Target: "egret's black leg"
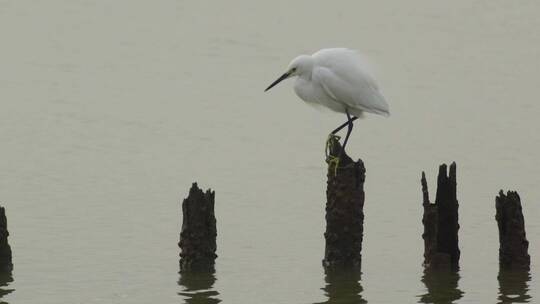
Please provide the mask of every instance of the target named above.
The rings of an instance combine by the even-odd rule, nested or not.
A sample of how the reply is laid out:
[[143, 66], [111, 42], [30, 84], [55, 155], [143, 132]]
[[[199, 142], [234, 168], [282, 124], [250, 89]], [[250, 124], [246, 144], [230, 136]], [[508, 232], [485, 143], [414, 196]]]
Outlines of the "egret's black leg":
[[[333, 164], [334, 170], [334, 174], [337, 175], [337, 170], [339, 166], [339, 163], [343, 154], [349, 137], [352, 131], [353, 127], [353, 121], [359, 118], [357, 117], [351, 117], [348, 111], [346, 109], [347, 122], [339, 126], [339, 127], [332, 131], [328, 138], [326, 145], [326, 151], [327, 161], [329, 164], [329, 166]], [[332, 140], [339, 141], [339, 137], [335, 134], [346, 126], [348, 126], [348, 130], [342, 148], [337, 157], [331, 154], [331, 147], [333, 144]]]
[[352, 118], [351, 117], [348, 112], [347, 110], [346, 113], [348, 120], [348, 128], [347, 133], [339, 156], [340, 160], [345, 150], [346, 145], [353, 128], [353, 121], [354, 121], [356, 117]]
[[[347, 121], [331, 132], [331, 134], [335, 134], [345, 127], [349, 125], [349, 122], [353, 123], [352, 122], [355, 120], [359, 118], [357, 117], [351, 117], [353, 118], [349, 118]], [[347, 112], [347, 117], [350, 117], [348, 113]]]

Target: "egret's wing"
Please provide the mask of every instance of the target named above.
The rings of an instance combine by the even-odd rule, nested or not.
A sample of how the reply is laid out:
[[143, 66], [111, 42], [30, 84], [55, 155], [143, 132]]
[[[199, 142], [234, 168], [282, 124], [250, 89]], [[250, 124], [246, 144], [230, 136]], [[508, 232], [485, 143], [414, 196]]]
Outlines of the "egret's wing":
[[351, 108], [387, 116], [389, 115], [389, 107], [384, 97], [381, 93], [375, 81], [368, 71], [366, 65], [355, 51], [344, 49], [324, 49], [314, 54], [315, 64], [312, 76], [314, 81], [320, 84], [328, 96], [335, 100], [344, 103]]

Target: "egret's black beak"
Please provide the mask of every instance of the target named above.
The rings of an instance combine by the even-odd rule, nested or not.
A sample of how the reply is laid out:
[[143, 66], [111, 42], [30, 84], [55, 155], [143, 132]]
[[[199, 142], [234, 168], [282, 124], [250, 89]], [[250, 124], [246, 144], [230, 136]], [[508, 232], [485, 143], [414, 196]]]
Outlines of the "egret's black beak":
[[285, 73], [281, 76], [275, 81], [267, 88], [266, 87], [265, 92], [267, 91], [276, 85], [283, 80], [289, 77], [290, 73], [286, 72], [288, 73]]

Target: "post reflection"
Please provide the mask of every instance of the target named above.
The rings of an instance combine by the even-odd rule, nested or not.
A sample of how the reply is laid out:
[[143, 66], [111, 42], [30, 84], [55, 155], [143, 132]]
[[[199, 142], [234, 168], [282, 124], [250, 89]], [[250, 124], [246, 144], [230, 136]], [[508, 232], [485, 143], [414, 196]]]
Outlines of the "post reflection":
[[13, 289], [8, 288], [8, 287], [13, 281], [12, 273], [10, 271], [8, 272], [0, 272], [0, 304], [7, 304], [7, 302], [3, 301], [3, 297], [8, 294], [9, 294], [15, 290]]
[[513, 303], [526, 303], [530, 302], [531, 297], [528, 293], [529, 287], [529, 283], [531, 279], [530, 272], [527, 270], [505, 270], [501, 269], [498, 274], [499, 290], [498, 303], [502, 304]]
[[216, 280], [214, 272], [180, 272], [180, 277], [178, 283], [179, 286], [183, 287], [182, 291], [177, 293], [185, 299], [184, 303], [191, 304], [216, 304], [222, 301], [216, 297], [220, 294], [212, 288]]
[[356, 303], [360, 304], [368, 302], [361, 296], [363, 289], [360, 282], [361, 278], [361, 270], [325, 270], [325, 278], [326, 286], [321, 289], [325, 291], [325, 295], [328, 297], [327, 301], [320, 303]]
[[458, 288], [458, 284], [460, 277], [458, 270], [442, 269], [425, 269], [421, 280], [425, 285], [427, 289], [427, 293], [420, 295], [419, 303], [446, 304], [457, 303], [456, 301], [462, 298], [464, 293]]

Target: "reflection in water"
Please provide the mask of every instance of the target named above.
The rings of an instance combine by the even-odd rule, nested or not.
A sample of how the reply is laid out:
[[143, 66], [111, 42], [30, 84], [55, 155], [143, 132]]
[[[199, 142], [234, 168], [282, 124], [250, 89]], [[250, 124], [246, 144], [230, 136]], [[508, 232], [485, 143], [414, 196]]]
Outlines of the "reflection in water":
[[425, 285], [427, 289], [427, 293], [420, 296], [419, 303], [448, 304], [453, 303], [463, 297], [464, 292], [463, 292], [458, 288], [459, 274], [457, 270], [441, 269], [437, 270], [433, 269], [425, 269], [422, 277], [422, 281]]
[[328, 299], [327, 301], [321, 303], [357, 303], [359, 304], [368, 302], [364, 299], [363, 300], [361, 293], [363, 289], [360, 283], [361, 275], [360, 270], [332, 270], [334, 271], [327, 270], [325, 273], [325, 279], [326, 285], [323, 289]]
[[531, 278], [530, 274], [528, 270], [500, 270], [498, 275], [499, 287], [499, 303], [528, 303], [532, 297], [528, 293], [529, 288], [528, 283]]
[[12, 273], [10, 272], [4, 272], [0, 273], [0, 304], [8, 303], [1, 300], [4, 296], [14, 291], [14, 289], [11, 289], [7, 288], [13, 280]]
[[212, 304], [221, 303], [220, 299], [216, 298], [219, 294], [218, 292], [212, 289], [214, 282], [215, 284], [216, 279], [213, 272], [181, 272], [178, 283], [183, 289], [179, 294], [185, 298], [185, 303], [192, 304]]

